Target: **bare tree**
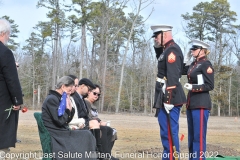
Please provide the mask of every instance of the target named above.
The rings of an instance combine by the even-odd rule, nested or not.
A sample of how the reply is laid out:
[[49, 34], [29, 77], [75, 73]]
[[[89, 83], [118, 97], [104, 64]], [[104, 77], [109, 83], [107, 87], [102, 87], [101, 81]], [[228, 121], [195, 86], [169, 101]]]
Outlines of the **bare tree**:
[[[147, 0], [140, 0], [138, 1], [138, 5], [136, 4], [135, 4], [136, 8], [135, 7], [136, 11], [136, 14], [134, 20], [133, 20], [131, 29], [129, 35], [126, 46], [123, 58], [121, 70], [120, 80], [118, 94], [116, 104], [116, 108], [115, 112], [118, 113], [119, 110], [120, 98], [121, 93], [122, 89], [123, 77], [124, 70], [126, 58], [128, 52], [131, 36], [132, 38], [133, 29], [134, 31], [136, 21], [138, 18], [140, 14], [140, 12], [153, 2], [153, 0], [150, 1], [150, 2]], [[135, 3], [135, 1], [133, 2]], [[144, 5], [146, 6], [143, 6]]]

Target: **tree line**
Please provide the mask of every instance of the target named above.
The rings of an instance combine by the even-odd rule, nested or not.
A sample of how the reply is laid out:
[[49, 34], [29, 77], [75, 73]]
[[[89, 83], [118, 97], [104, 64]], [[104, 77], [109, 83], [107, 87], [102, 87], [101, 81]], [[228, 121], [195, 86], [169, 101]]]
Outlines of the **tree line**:
[[[99, 103], [99, 111], [116, 112], [138, 112], [146, 114], [154, 112], [152, 110], [155, 87], [155, 81], [157, 70], [157, 62], [149, 36], [146, 32], [148, 28], [146, 28], [145, 19], [140, 13], [155, 0], [139, 0], [134, 2], [127, 0], [103, 0], [96, 2], [89, 0], [73, 0], [69, 1], [59, 0], [39, 0], [37, 4], [38, 8], [42, 7], [48, 9], [47, 17], [48, 21], [41, 21], [34, 26], [34, 30], [26, 40], [23, 48], [18, 44], [15, 39], [19, 33], [18, 26], [8, 15], [2, 17], [10, 21], [13, 30], [8, 45], [14, 52], [15, 58], [20, 64], [19, 75], [24, 95], [25, 105], [33, 107], [35, 109], [40, 109], [41, 104], [48, 93], [49, 89], [55, 89], [56, 80], [64, 75], [73, 74], [80, 78], [87, 77], [102, 87], [102, 94]], [[215, 71], [215, 89], [211, 92], [212, 104], [212, 109], [211, 114], [221, 116], [239, 116], [239, 99], [240, 49], [238, 41], [240, 40], [240, 25], [236, 24], [237, 18], [236, 12], [230, 10], [230, 3], [226, 0], [214, 0], [211, 2], [200, 2], [193, 7], [192, 13], [184, 13], [181, 15], [182, 19], [182, 27], [188, 40], [195, 39], [199, 39], [207, 42], [211, 45], [209, 59], [212, 63]], [[185, 54], [189, 51], [188, 43], [182, 39], [177, 40]], [[134, 6], [132, 12], [126, 13], [124, 11], [130, 3]], [[182, 85], [187, 81], [184, 75], [181, 81]], [[181, 109], [184, 113], [185, 108]]]

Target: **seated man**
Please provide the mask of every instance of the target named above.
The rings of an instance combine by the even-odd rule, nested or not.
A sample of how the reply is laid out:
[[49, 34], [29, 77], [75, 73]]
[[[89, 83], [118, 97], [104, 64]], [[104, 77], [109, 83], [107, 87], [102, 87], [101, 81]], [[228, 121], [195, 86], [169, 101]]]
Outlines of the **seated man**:
[[[55, 160], [62, 159], [85, 159], [89, 160], [90, 159], [94, 160], [97, 158], [91, 158], [91, 155], [95, 155], [94, 151], [95, 151], [96, 142], [93, 136], [90, 131], [86, 130], [69, 130], [68, 124], [72, 119], [75, 112], [75, 109], [72, 107], [69, 96], [71, 92], [72, 88], [74, 84], [74, 80], [68, 76], [64, 76], [57, 81], [56, 90], [50, 90], [48, 95], [44, 101], [42, 107], [42, 116], [43, 122], [46, 128], [49, 132], [51, 136], [52, 150], [53, 154], [52, 155]], [[59, 105], [64, 91], [68, 95], [66, 99], [66, 108], [64, 113], [60, 117], [58, 114]]]

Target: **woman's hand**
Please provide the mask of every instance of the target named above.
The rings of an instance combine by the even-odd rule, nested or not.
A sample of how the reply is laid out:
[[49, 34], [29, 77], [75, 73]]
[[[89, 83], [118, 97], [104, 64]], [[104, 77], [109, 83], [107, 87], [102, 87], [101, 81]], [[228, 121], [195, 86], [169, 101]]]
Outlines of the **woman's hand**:
[[72, 108], [72, 104], [70, 98], [70, 96], [68, 94], [66, 101], [67, 105], [66, 103], [67, 109], [69, 109], [71, 112]]

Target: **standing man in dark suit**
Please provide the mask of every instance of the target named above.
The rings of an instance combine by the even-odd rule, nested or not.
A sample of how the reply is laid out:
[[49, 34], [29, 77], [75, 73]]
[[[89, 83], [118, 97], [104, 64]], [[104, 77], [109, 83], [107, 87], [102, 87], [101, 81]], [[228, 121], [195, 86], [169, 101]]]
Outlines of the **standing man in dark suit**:
[[23, 101], [21, 88], [18, 76], [14, 57], [12, 52], [6, 45], [9, 39], [9, 37], [11, 33], [11, 29], [10, 24], [7, 20], [3, 19], [0, 19], [0, 151], [4, 151], [4, 152], [8, 151], [9, 146], [10, 147], [15, 147], [17, 130], [19, 111], [21, 109], [20, 105], [23, 104]]
[[180, 112], [182, 105], [186, 103], [186, 99], [180, 80], [182, 74], [183, 64], [183, 55], [180, 47], [174, 42], [172, 35], [172, 26], [166, 25], [155, 25], [150, 27], [153, 31], [154, 44], [154, 48], [156, 53], [156, 57], [158, 61], [158, 71], [156, 80], [155, 97], [154, 108], [156, 108], [156, 117], [158, 117], [158, 121], [160, 126], [160, 134], [163, 147], [163, 160], [167, 160], [176, 158], [176, 152], [179, 152], [179, 140], [178, 136], [179, 130], [179, 120]]

